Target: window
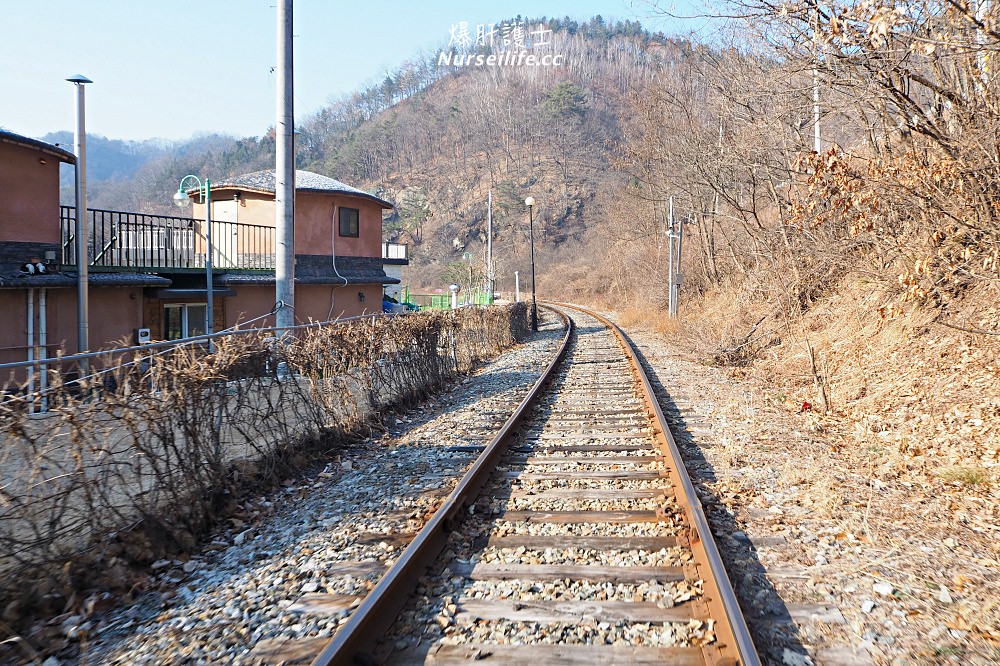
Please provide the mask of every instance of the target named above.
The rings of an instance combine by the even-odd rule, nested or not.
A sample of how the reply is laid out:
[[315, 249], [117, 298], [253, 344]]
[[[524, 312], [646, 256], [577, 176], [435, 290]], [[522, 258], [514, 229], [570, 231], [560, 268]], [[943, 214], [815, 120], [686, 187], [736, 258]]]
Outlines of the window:
[[164, 340], [176, 340], [205, 334], [206, 330], [205, 326], [206, 322], [207, 305], [203, 303], [191, 303], [187, 304], [170, 304], [164, 306], [163, 325]]
[[339, 210], [339, 235], [346, 237], [359, 237], [359, 209], [345, 208], [341, 207]]

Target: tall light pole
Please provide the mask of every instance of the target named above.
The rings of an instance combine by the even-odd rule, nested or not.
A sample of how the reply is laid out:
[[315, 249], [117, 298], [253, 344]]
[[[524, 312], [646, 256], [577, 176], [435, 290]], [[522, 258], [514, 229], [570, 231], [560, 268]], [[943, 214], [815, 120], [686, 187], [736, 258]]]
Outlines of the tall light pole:
[[[206, 292], [207, 296], [206, 311], [205, 332], [209, 335], [213, 333], [214, 311], [212, 260], [213, 247], [212, 242], [211, 203], [210, 181], [207, 177], [203, 182], [195, 175], [186, 175], [180, 182], [178, 190], [173, 197], [175, 204], [180, 207], [185, 207], [191, 203], [191, 198], [184, 189], [184, 184], [189, 178], [198, 184], [198, 192], [201, 196], [206, 208], [205, 234], [206, 242], [206, 258], [205, 262], [206, 280]], [[213, 348], [212, 343], [209, 339], [209, 349]]]
[[85, 105], [84, 85], [92, 82], [88, 77], [78, 74], [66, 79], [76, 85], [76, 127], [75, 134], [76, 176], [76, 255], [78, 274], [78, 351], [82, 353], [89, 350], [89, 342], [88, 267], [89, 269], [88, 240], [89, 233], [87, 217], [86, 160]]
[[531, 327], [533, 331], [538, 331], [538, 324], [535, 288], [535, 267], [533, 237], [533, 208], [535, 204], [534, 198], [530, 196], [525, 199], [525, 204], [528, 208], [529, 212], [529, 241], [530, 253], [531, 275], [531, 289], [532, 301], [530, 322], [531, 320]]
[[472, 298], [473, 286], [473, 268], [472, 264], [473, 260], [473, 256], [471, 252], [465, 252], [462, 259], [468, 261], [468, 287], [467, 300]]
[[279, 336], [284, 335], [294, 324], [294, 206], [296, 182], [293, 127], [293, 13], [292, 0], [278, 0], [277, 25], [277, 79], [275, 196], [276, 256], [275, 267], [276, 289], [276, 326], [280, 329]]

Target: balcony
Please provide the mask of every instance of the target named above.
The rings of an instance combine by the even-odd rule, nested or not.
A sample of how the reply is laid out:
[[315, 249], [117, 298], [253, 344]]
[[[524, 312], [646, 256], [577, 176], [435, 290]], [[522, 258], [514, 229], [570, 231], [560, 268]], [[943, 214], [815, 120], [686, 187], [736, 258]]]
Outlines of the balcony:
[[384, 264], [395, 264], [404, 265], [408, 264], [408, 245], [399, 243], [382, 242], [382, 258]]
[[[92, 267], [125, 268], [142, 271], [160, 271], [204, 268], [206, 259], [205, 221], [197, 219], [93, 209], [88, 211], [90, 218], [88, 248]], [[268, 226], [212, 220], [212, 262], [214, 269], [275, 270], [275, 228]], [[77, 266], [75, 234], [76, 207], [61, 205], [60, 222], [63, 265]]]

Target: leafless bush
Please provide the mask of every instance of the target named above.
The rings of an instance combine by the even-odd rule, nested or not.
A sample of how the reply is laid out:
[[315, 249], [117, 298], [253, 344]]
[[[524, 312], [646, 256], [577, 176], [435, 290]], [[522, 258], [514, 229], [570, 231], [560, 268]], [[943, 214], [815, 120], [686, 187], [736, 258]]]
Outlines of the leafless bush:
[[308, 329], [280, 340], [255, 331], [217, 339], [214, 354], [190, 345], [158, 354], [109, 355], [102, 373], [87, 383], [65, 383], [56, 371], [50, 371], [46, 413], [29, 415], [26, 392], [0, 403], [0, 582], [0, 604], [7, 618], [28, 607], [41, 614], [62, 612], [73, 593], [91, 589], [119, 589], [128, 583], [127, 567], [148, 564], [167, 554], [190, 549], [234, 506], [240, 494], [256, 483], [271, 483], [312, 450], [331, 449], [339, 436], [376, 423], [380, 409], [413, 401], [526, 337], [527, 319], [524, 303], [510, 307], [423, 313], [401, 317], [375, 317]]

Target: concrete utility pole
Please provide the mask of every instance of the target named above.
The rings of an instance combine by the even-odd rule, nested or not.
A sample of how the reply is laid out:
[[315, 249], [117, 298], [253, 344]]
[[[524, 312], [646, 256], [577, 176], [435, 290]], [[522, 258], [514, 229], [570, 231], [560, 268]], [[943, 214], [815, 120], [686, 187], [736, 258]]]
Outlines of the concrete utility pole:
[[818, 33], [819, 13], [818, 6], [814, 5], [814, 17], [813, 36], [814, 46], [817, 50], [816, 60], [814, 61], [813, 72], [813, 88], [812, 92], [813, 102], [814, 138], [814, 150], [818, 155], [822, 152], [820, 100], [820, 74], [818, 65], [819, 59], [819, 37]]
[[669, 255], [668, 260], [668, 316], [676, 317], [678, 313], [679, 291], [680, 286], [683, 282], [683, 276], [681, 272], [681, 262], [683, 238], [683, 220], [675, 220], [673, 210], [673, 196], [669, 197], [668, 220]]
[[276, 325], [280, 330], [294, 326], [294, 222], [295, 170], [293, 96], [292, 0], [278, 0], [277, 32], [277, 95], [275, 192], [276, 198], [276, 271]]
[[488, 194], [488, 215], [486, 272], [486, 284], [488, 304], [493, 304], [493, 297], [495, 290], [495, 278], [493, 260], [493, 249], [492, 245], [493, 227], [492, 202], [492, 189]]

